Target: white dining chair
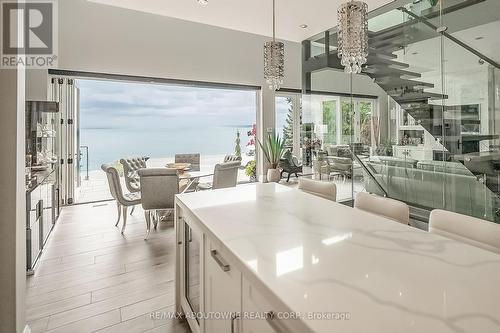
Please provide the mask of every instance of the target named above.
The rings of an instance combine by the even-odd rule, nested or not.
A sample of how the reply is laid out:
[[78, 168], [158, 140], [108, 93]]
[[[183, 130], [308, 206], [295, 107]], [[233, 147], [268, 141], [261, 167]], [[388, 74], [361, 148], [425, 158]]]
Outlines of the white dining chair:
[[500, 254], [500, 225], [495, 223], [477, 218], [443, 210], [436, 209], [431, 212], [429, 222], [429, 232], [433, 233], [487, 250]]
[[298, 189], [304, 192], [312, 194], [332, 201], [336, 201], [337, 191], [336, 185], [331, 182], [326, 182], [318, 181], [306, 178], [299, 178]]
[[370, 194], [365, 192], [360, 192], [356, 194], [354, 207], [358, 209], [388, 218], [406, 225], [409, 225], [409, 206], [406, 204], [397, 200], [392, 199], [379, 196], [374, 194]]

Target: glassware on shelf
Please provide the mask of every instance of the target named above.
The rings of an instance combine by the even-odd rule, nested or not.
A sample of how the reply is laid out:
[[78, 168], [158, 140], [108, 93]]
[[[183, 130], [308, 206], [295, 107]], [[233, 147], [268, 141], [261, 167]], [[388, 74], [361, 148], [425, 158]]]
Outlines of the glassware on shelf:
[[25, 179], [27, 186], [31, 180], [31, 173], [32, 159], [32, 155], [29, 155], [29, 154], [25, 156]]

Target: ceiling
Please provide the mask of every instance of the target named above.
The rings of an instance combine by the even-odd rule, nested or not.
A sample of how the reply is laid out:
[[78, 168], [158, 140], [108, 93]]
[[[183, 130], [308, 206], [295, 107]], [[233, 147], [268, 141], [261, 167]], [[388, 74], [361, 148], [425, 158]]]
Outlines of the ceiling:
[[[195, 0], [88, 0], [88, 1], [140, 11], [160, 15], [241, 31], [268, 36], [272, 36], [272, 0], [208, 0], [208, 5], [201, 5]], [[277, 38], [298, 42], [324, 31], [337, 25], [337, 10], [340, 4], [348, 0], [276, 0], [277, 14]], [[390, 2], [394, 0], [364, 0], [368, 5], [370, 11]], [[308, 25], [306, 29], [299, 27], [304, 24]]]

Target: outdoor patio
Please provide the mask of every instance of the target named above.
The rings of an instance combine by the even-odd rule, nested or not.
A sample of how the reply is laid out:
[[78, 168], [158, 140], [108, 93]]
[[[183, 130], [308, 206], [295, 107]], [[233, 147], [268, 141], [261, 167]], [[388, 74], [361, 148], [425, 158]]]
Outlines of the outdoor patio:
[[[107, 181], [106, 174], [101, 170], [92, 170], [88, 172], [88, 179], [86, 179], [87, 173], [82, 171], [81, 178], [81, 187], [77, 192], [76, 203], [83, 203], [110, 200], [112, 199]], [[225, 155], [201, 155], [201, 170], [209, 172], [213, 171], [216, 164], [221, 163], [224, 159]], [[147, 165], [148, 167], [157, 168], [165, 167], [168, 163], [174, 163], [174, 157], [169, 157], [167, 158], [153, 158], [148, 160]], [[249, 161], [253, 160], [253, 156], [242, 155], [242, 167], [238, 173], [238, 183], [248, 182], [249, 178], [245, 173], [245, 169], [244, 168]], [[205, 177], [199, 180], [204, 183], [206, 182], [210, 183], [212, 181], [212, 177]], [[121, 175], [122, 188], [126, 189], [124, 179]], [[120, 164], [117, 160], [116, 164]]]

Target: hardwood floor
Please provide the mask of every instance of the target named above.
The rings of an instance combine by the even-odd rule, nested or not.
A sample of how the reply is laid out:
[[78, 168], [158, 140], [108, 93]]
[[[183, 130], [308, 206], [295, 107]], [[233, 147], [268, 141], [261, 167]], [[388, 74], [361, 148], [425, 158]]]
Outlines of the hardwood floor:
[[163, 222], [157, 231], [152, 231], [148, 241], [144, 241], [145, 227], [143, 211], [138, 206], [133, 216], [128, 216], [125, 235], [121, 235], [119, 229], [114, 226], [117, 216], [114, 202], [105, 203], [68, 207], [64, 208], [34, 275], [27, 280], [27, 318], [32, 332], [61, 332], [65, 333], [96, 332], [118, 332], [179, 333], [190, 332], [188, 325], [184, 322], [169, 318], [165, 314], [174, 312], [174, 229]]

